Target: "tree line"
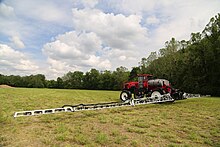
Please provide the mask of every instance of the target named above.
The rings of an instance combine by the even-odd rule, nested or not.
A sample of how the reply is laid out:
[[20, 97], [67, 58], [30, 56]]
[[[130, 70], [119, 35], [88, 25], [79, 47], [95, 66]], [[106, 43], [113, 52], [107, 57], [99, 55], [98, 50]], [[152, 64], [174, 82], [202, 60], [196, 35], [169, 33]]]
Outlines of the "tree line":
[[165, 42], [165, 46], [158, 51], [160, 52], [153, 52], [146, 58], [142, 58], [137, 67], [133, 67], [130, 72], [126, 67], [119, 67], [114, 71], [100, 71], [93, 69], [85, 73], [80, 71], [68, 72], [63, 77], [59, 77], [55, 80], [46, 80], [45, 76], [41, 74], [26, 76], [23, 77], [19, 76], [10, 76], [0, 75], [0, 84], [6, 84], [12, 86], [19, 87], [42, 88], [55, 88], [78, 89], [92, 89], [115, 90], [120, 90], [124, 82], [130, 80], [134, 80], [135, 75], [142, 73], [148, 73], [154, 75], [155, 77], [167, 79], [171, 82], [174, 87], [190, 93], [211, 94], [211, 95], [220, 96], [220, 32], [220, 14], [217, 14], [214, 18], [213, 16], [202, 32], [192, 33], [189, 41], [184, 40], [178, 41], [173, 37], [170, 41]]
[[123, 84], [128, 78], [130, 73], [126, 67], [120, 67], [116, 68], [116, 70], [112, 72], [107, 70], [103, 71], [99, 71], [95, 69], [91, 69], [91, 70], [85, 73], [78, 71], [71, 72], [66, 73], [63, 77], [59, 77], [55, 80], [46, 80], [45, 76], [42, 74], [33, 75], [27, 76], [16, 76], [12, 75], [8, 76], [2, 75], [0, 73], [0, 84], [6, 84], [15, 87], [39, 88], [44, 88], [75, 89], [91, 89], [96, 90], [94, 89], [107, 90], [119, 90], [121, 89]]

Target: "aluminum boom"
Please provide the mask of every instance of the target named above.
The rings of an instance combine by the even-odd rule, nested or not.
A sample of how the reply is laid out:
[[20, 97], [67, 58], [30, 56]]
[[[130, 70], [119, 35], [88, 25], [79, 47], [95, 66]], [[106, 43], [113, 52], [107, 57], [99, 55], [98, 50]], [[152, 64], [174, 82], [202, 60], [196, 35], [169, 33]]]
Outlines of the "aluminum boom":
[[24, 111], [16, 112], [14, 113], [14, 117], [31, 116], [33, 116], [45, 114], [51, 114], [63, 112], [74, 112], [88, 110], [96, 110], [110, 108], [120, 107], [127, 106], [131, 106], [147, 104], [162, 103], [167, 102], [171, 102], [175, 101], [170, 95], [169, 93], [160, 96], [152, 97], [141, 98], [135, 99], [131, 99], [124, 102], [112, 102], [106, 103], [88, 104], [70, 105], [65, 105], [61, 108], [54, 108], [50, 109], [36, 110]]

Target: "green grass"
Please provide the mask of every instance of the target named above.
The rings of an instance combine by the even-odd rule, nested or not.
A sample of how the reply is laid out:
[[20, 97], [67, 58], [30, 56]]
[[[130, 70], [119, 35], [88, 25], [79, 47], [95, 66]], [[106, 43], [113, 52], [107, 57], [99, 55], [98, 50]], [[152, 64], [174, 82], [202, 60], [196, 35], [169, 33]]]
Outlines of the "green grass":
[[193, 98], [175, 102], [171, 104], [155, 104], [143, 105], [132, 107], [126, 107], [89, 111], [62, 113], [27, 117], [13, 118], [14, 112], [19, 111], [60, 107], [66, 104], [94, 103], [103, 102], [119, 101], [119, 91], [100, 91], [78, 90], [33, 89], [17, 88], [11, 89], [0, 89], [0, 147], [5, 146], [51, 146], [55, 147], [64, 146], [116, 146], [220, 146], [220, 98]]

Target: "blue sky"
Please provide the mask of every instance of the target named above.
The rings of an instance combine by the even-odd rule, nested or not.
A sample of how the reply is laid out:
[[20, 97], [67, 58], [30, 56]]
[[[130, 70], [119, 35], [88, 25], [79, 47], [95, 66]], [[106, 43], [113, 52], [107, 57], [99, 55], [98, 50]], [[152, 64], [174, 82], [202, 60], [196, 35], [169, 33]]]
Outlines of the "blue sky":
[[174, 37], [178, 40], [188, 40], [191, 32], [200, 32], [214, 15], [220, 12], [220, 0], [214, 0], [210, 1], [204, 0], [187, 0], [183, 1], [179, 0], [159, 0], [155, 1], [145, 0], [113, 0], [109, 1], [101, 0], [27, 0], [0, 0], [0, 74], [9, 75], [21, 75], [21, 76], [40, 73], [45, 75], [49, 79], [53, 79], [63, 75], [69, 71], [74, 71], [79, 70], [85, 72], [93, 68], [100, 70], [114, 70], [120, 66], [124, 66], [130, 69], [138, 64], [142, 57], [147, 57], [153, 51], [157, 51], [164, 46], [164, 42]]

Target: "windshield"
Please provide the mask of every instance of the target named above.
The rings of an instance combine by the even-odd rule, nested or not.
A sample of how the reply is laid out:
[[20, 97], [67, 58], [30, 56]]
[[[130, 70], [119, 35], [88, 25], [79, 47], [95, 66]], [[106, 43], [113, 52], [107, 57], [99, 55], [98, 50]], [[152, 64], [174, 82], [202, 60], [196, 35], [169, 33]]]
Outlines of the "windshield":
[[138, 77], [138, 81], [143, 81], [144, 79], [144, 77]]

